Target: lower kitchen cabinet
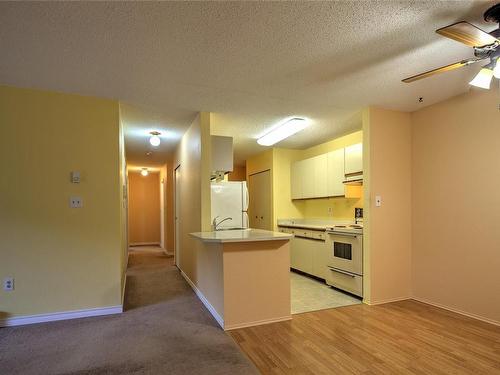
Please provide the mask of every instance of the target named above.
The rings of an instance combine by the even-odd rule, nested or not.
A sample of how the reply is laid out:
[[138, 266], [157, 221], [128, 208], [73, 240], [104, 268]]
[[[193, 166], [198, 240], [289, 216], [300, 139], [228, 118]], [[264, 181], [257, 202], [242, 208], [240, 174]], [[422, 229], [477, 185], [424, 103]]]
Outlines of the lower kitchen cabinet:
[[325, 242], [326, 241], [315, 239], [295, 237], [290, 241], [291, 261], [291, 267], [298, 270], [320, 278], [325, 279], [327, 275], [328, 248]]
[[324, 279], [326, 279], [327, 275], [328, 267], [327, 267], [329, 251], [328, 246], [324, 241], [317, 241], [316, 240], [317, 244], [314, 248], [313, 253], [313, 267], [312, 274], [317, 277]]
[[313, 269], [313, 260], [312, 253], [313, 255], [314, 246], [318, 241], [299, 237], [295, 237], [290, 240], [291, 267], [293, 268], [312, 275]]

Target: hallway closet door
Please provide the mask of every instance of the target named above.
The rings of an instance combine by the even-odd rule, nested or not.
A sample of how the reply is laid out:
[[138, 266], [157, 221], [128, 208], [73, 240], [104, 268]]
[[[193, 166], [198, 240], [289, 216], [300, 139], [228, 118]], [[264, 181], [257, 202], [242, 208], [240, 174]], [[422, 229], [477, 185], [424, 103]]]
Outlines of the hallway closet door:
[[272, 187], [270, 170], [266, 170], [249, 176], [248, 180], [249, 200], [249, 206], [248, 210], [250, 227], [258, 229], [273, 230], [272, 215]]

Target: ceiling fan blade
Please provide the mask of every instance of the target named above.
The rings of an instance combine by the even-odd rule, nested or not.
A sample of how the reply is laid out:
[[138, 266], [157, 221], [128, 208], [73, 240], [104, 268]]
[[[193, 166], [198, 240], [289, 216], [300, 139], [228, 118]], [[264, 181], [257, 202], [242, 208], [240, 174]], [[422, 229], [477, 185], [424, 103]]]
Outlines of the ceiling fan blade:
[[438, 68], [419, 74], [403, 79], [402, 82], [409, 83], [437, 74], [445, 72], [469, 65], [485, 59], [476, 59], [472, 58], [474, 59], [469, 59], [460, 61]]
[[492, 44], [496, 42], [497, 38], [494, 37], [486, 32], [467, 22], [463, 21], [436, 30], [436, 33], [467, 45], [471, 47], [480, 47]]

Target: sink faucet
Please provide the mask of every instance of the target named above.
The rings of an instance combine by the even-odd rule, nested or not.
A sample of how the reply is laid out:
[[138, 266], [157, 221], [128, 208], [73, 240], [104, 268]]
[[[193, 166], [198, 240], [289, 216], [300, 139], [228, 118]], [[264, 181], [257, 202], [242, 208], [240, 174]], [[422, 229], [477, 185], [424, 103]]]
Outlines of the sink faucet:
[[222, 223], [225, 221], [230, 220], [232, 220], [232, 217], [227, 217], [223, 219], [217, 223], [217, 218], [220, 216], [216, 216], [213, 220], [212, 224], [214, 229], [214, 231], [215, 231], [219, 230], [216, 228]]

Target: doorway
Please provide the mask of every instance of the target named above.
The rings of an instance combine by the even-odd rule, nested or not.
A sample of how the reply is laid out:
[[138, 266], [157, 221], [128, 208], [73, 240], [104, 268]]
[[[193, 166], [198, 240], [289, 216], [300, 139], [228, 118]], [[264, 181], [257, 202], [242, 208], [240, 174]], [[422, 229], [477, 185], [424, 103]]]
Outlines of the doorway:
[[180, 199], [181, 191], [180, 180], [181, 176], [180, 174], [181, 172], [180, 165], [174, 170], [175, 178], [174, 176], [175, 181], [175, 185], [174, 196], [175, 194], [174, 202], [175, 200], [174, 209], [174, 223], [175, 231], [174, 229], [175, 243], [174, 262], [177, 267], [180, 267], [180, 213], [181, 197]]
[[272, 213], [272, 195], [271, 174], [270, 170], [260, 172], [250, 175], [248, 179], [249, 203], [248, 211], [250, 228], [269, 230], [273, 230]]
[[145, 245], [160, 246], [161, 240], [161, 214], [160, 187], [159, 172], [150, 172], [146, 175], [142, 175], [139, 171], [128, 171], [129, 190], [128, 225], [129, 242], [130, 246], [143, 246]]

